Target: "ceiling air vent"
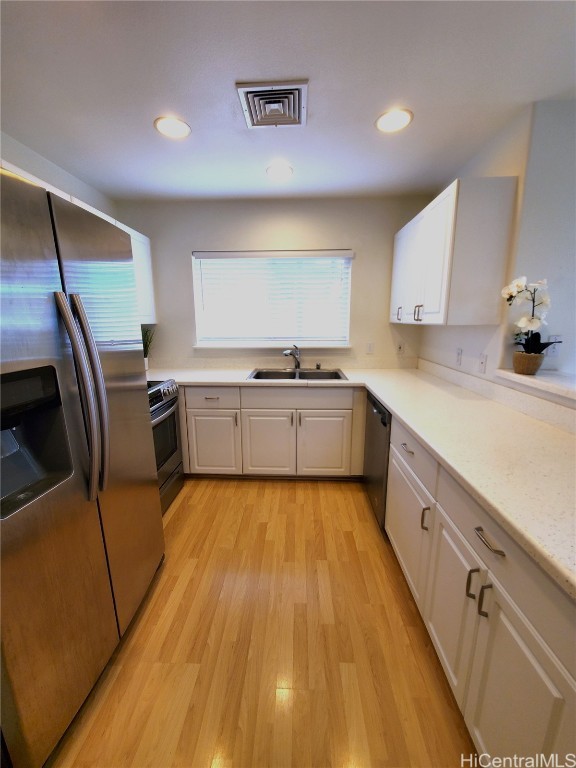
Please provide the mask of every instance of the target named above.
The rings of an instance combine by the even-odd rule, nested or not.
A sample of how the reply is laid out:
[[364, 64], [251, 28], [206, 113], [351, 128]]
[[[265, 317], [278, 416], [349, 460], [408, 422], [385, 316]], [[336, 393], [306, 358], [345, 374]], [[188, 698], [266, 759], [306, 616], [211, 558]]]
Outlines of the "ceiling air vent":
[[306, 121], [308, 80], [291, 81], [270, 83], [236, 83], [237, 88], [246, 121], [249, 128], [305, 125]]

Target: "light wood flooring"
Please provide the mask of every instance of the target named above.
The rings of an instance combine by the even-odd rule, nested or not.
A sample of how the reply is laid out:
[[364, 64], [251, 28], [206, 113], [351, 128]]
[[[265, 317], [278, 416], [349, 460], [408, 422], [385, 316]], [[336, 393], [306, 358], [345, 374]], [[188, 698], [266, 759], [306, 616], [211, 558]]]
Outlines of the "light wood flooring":
[[379, 530], [360, 483], [334, 481], [190, 479], [165, 516], [166, 559], [141, 610], [95, 688], [48, 764], [53, 768], [280, 768], [284, 766], [356, 768], [383, 767], [456, 768], [475, 751], [391, 548]]

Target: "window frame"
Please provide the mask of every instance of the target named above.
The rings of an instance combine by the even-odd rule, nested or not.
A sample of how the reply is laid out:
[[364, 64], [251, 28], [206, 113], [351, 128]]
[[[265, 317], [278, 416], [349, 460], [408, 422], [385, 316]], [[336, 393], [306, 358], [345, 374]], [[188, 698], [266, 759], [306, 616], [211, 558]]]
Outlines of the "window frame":
[[[307, 250], [220, 251], [193, 251], [191, 255], [192, 259], [192, 274], [194, 305], [194, 318], [195, 326], [194, 347], [202, 349], [283, 349], [288, 345], [295, 344], [304, 349], [349, 349], [351, 344], [352, 263], [355, 257], [354, 251], [350, 249], [309, 249]], [[210, 337], [204, 331], [202, 335], [202, 319], [198, 308], [202, 306], [203, 296], [201, 282], [198, 271], [202, 261], [218, 259], [248, 259], [264, 258], [268, 259], [313, 258], [335, 258], [347, 261], [349, 265], [347, 276], [348, 299], [345, 314], [342, 319], [347, 331], [347, 339], [338, 339], [320, 338], [307, 340], [303, 337], [290, 338], [286, 337], [268, 337], [259, 339], [252, 337], [246, 337], [235, 339]]]

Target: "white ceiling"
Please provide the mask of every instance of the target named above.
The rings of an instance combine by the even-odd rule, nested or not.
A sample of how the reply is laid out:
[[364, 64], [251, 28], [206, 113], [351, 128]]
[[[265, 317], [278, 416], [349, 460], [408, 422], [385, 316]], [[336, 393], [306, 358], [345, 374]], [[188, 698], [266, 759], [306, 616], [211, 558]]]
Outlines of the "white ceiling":
[[[360, 195], [432, 190], [445, 182], [494, 134], [530, 102], [575, 96], [575, 6], [573, 2], [435, 1], [245, 0], [126, 0], [122, 2], [2, 0], [2, 131], [102, 192], [113, 197], [236, 197], [280, 195]], [[248, 130], [235, 87], [235, 81], [287, 80], [309, 78], [307, 126]], [[385, 136], [373, 127], [378, 114], [395, 104], [409, 107], [415, 120], [404, 133]], [[186, 141], [172, 142], [155, 133], [152, 120], [165, 113], [176, 113], [190, 124], [193, 133]], [[278, 156], [288, 159], [295, 172], [290, 183], [275, 187], [264, 172], [271, 159]]]

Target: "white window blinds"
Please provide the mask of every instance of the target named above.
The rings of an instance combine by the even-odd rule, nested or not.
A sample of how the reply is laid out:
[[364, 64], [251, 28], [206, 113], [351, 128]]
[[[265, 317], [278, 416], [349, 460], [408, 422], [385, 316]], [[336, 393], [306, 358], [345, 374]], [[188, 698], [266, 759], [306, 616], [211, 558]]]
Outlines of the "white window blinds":
[[345, 346], [349, 345], [351, 265], [354, 254], [348, 250], [328, 251], [277, 251], [193, 252], [192, 257], [197, 346], [274, 346], [290, 344], [301, 346]]

